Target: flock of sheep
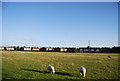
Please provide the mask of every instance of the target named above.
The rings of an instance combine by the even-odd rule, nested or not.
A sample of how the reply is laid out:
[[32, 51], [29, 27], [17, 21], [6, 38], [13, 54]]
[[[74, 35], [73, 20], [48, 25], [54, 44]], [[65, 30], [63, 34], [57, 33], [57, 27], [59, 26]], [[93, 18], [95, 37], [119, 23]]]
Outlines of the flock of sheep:
[[[85, 77], [86, 73], [86, 70], [83, 66], [79, 68], [80, 72], [80, 75], [83, 77]], [[53, 66], [49, 65], [47, 68], [50, 72], [51, 74], [55, 74], [55, 70]]]
[[[83, 78], [84, 77], [86, 76], [86, 71], [85, 66], [84, 68], [83, 66], [79, 68], [80, 74]], [[47, 68], [50, 72], [51, 74], [55, 74], [55, 70], [53, 66], [51, 65], [50, 64]], [[112, 58], [112, 56], [108, 56], [108, 58]]]
[[[84, 77], [86, 76], [86, 71], [85, 66], [84, 68], [83, 66], [79, 68], [80, 74], [83, 78]], [[55, 74], [55, 70], [53, 66], [51, 65], [50, 64], [47, 68], [50, 72], [51, 74]], [[108, 56], [108, 58], [112, 58], [112, 56]]]

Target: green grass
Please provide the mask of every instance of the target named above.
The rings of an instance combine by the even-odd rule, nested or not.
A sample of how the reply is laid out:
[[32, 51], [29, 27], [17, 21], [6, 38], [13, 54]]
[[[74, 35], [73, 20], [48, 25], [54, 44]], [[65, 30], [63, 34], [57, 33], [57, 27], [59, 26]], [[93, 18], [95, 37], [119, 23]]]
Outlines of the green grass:
[[[66, 53], [48, 52], [30, 52], [12, 51], [3, 51], [2, 54], [2, 74], [3, 79], [118, 79], [118, 54], [100, 53]], [[87, 69], [87, 73], [85, 78], [80, 77], [79, 74], [79, 69], [77, 69], [81, 66], [83, 66]], [[56, 73], [57, 74], [52, 74], [45, 72], [47, 71], [46, 67], [49, 65], [53, 65], [55, 67]], [[108, 55], [111, 55], [112, 57], [113, 58], [108, 58]]]

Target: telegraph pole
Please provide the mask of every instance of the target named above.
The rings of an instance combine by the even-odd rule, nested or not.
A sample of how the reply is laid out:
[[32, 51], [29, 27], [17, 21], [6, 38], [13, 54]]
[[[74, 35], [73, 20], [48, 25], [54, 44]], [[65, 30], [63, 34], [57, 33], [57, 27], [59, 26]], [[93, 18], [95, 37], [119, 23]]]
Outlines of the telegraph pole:
[[88, 41], [89, 49], [89, 54], [90, 52], [90, 40]]

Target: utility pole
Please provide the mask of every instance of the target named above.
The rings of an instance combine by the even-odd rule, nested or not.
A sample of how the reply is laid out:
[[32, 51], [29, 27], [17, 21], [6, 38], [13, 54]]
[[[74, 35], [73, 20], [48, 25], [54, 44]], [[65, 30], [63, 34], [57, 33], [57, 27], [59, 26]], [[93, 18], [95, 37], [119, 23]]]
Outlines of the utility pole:
[[89, 54], [90, 52], [90, 40], [88, 41], [89, 47]]

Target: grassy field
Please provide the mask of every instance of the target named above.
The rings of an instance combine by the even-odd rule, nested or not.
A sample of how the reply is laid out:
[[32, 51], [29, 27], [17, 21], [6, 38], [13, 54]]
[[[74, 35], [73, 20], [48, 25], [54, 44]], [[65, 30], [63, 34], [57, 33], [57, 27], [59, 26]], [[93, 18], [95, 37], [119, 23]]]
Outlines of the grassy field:
[[[48, 52], [32, 52], [14, 51], [3, 51], [2, 54], [2, 74], [3, 79], [118, 79], [118, 54], [100, 53], [66, 53]], [[87, 69], [87, 73], [85, 78], [83, 78], [79, 76], [79, 69], [77, 69], [81, 66], [83, 66]], [[53, 65], [55, 67], [56, 73], [57, 74], [52, 74], [45, 72], [47, 71], [46, 67], [49, 65]], [[112, 56], [112, 58], [108, 58], [108, 55]]]

